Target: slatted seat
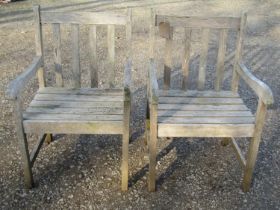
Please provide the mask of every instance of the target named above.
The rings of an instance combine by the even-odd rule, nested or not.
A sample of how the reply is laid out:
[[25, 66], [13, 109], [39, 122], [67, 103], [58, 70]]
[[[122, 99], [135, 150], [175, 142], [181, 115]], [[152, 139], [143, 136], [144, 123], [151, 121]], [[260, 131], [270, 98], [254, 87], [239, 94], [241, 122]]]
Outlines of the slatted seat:
[[[109, 12], [63, 12], [41, 11], [40, 6], [34, 6], [36, 56], [30, 66], [9, 85], [6, 94], [15, 104], [15, 119], [18, 138], [22, 156], [22, 160], [24, 172], [24, 180], [26, 188], [31, 188], [34, 184], [32, 172], [32, 168], [42, 146], [44, 142], [50, 143], [52, 140], [52, 134], [117, 134], [122, 136], [121, 187], [124, 192], [128, 189], [128, 154], [130, 118], [131, 94], [130, 88], [131, 84], [131, 70], [132, 66], [131, 57], [131, 38], [132, 34], [131, 17], [131, 9], [127, 9], [127, 15], [116, 14]], [[53, 76], [55, 76], [55, 87], [47, 87], [44, 67], [43, 42], [43, 24], [51, 25], [52, 30], [53, 52], [54, 56], [53, 63]], [[125, 28], [125, 50], [126, 63], [124, 67], [124, 74], [123, 83], [120, 89], [116, 89], [115, 62], [115, 31], [116, 27]], [[98, 55], [98, 47], [97, 49], [99, 25], [107, 28], [107, 50], [106, 67], [108, 82], [104, 84], [107, 89], [99, 86]], [[89, 76], [90, 84], [88, 88], [84, 88], [81, 77], [82, 75], [80, 57], [80, 30], [81, 26], [86, 28], [88, 33], [86, 46], [89, 51]], [[72, 68], [68, 69], [70, 74], [64, 74], [62, 62], [64, 54], [62, 50], [61, 29], [65, 25], [71, 26], [71, 57]], [[38, 77], [39, 89], [34, 98], [31, 102], [26, 110], [22, 110], [22, 92], [32, 78], [37, 75]], [[27, 133], [37, 134], [41, 136], [34, 148], [29, 152], [27, 137]], [[66, 78], [69, 82], [64, 82]]]
[[47, 87], [39, 90], [27, 109], [23, 114], [23, 124], [26, 132], [35, 133], [62, 133], [85, 134], [123, 134], [123, 113], [124, 93], [122, 89], [101, 89], [93, 88], [71, 89]]
[[214, 136], [219, 137], [235, 136], [244, 137], [252, 137], [254, 129], [255, 118], [251, 112], [244, 104], [242, 100], [237, 93], [234, 93], [230, 91], [222, 91], [218, 92], [212, 91], [193, 91], [171, 90], [159, 90], [158, 113], [158, 137], [210, 137]]
[[[146, 121], [146, 132], [149, 151], [149, 175], [148, 184], [150, 192], [156, 190], [156, 167], [157, 161], [156, 157], [158, 137], [209, 137], [222, 138], [222, 144], [225, 145], [231, 143], [244, 170], [243, 190], [248, 191], [250, 187], [253, 170], [256, 159], [267, 106], [273, 102], [273, 96], [269, 87], [251, 74], [241, 60], [242, 41], [246, 23], [246, 13], [239, 17], [200, 17], [156, 15], [152, 9], [150, 29], [150, 58], [149, 81], [147, 87], [148, 99]], [[171, 90], [172, 60], [173, 32], [176, 27], [183, 28], [183, 47], [181, 85], [179, 90]], [[235, 52], [234, 65], [230, 90], [224, 90], [223, 84], [224, 80], [225, 63], [227, 39], [228, 35], [231, 31], [236, 31], [237, 36]], [[238, 93], [238, 85], [241, 77], [246, 83], [255, 93], [259, 98], [258, 107], [254, 116], [246, 106]], [[155, 59], [156, 27], [158, 27], [160, 37], [165, 39], [163, 79], [163, 87], [159, 87], [157, 79], [157, 68]], [[195, 84], [196, 77], [191, 78], [190, 69], [192, 37], [194, 36], [193, 29], [201, 34], [201, 43], [199, 51], [199, 64], [197, 77], [196, 90], [190, 86]], [[218, 31], [218, 46], [216, 72], [208, 75], [207, 72], [207, 65], [210, 36], [213, 30]], [[234, 137], [251, 137], [247, 158], [244, 157]], [[210, 79], [214, 79], [214, 90], [210, 89], [206, 84]], [[206, 78], [211, 75], [215, 75], [215, 78]]]

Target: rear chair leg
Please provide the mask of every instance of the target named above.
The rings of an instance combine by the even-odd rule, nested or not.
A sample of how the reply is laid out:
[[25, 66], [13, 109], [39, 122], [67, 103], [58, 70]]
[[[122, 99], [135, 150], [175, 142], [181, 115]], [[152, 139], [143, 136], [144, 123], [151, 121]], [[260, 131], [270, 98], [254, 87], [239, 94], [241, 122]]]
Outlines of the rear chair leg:
[[230, 141], [231, 143], [231, 138], [225, 137], [226, 138], [222, 138], [221, 143], [222, 146], [226, 146], [229, 145]]
[[47, 134], [45, 138], [45, 142], [48, 144], [51, 144], [49, 143], [53, 142], [53, 135], [51, 134]]
[[147, 102], [146, 115], [146, 126], [144, 138], [144, 144], [147, 145], [148, 143], [148, 141], [150, 133], [150, 121], [149, 110], [150, 112], [149, 107], [149, 102]]

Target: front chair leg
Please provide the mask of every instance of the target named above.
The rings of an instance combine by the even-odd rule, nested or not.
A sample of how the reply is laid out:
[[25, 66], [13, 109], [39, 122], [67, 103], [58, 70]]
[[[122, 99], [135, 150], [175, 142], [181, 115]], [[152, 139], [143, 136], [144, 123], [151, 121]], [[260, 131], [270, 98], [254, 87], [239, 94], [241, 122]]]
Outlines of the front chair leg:
[[255, 129], [254, 134], [250, 142], [249, 148], [247, 156], [246, 164], [244, 172], [244, 176], [242, 185], [243, 189], [245, 192], [249, 191], [251, 183], [254, 168], [256, 160], [260, 142], [261, 138], [262, 129], [264, 125], [264, 123], [266, 112], [266, 105], [261, 101], [259, 101], [257, 110], [256, 114], [256, 118]]
[[27, 138], [25, 133], [24, 132], [22, 120], [21, 104], [20, 103], [17, 99], [15, 102], [15, 117], [17, 136], [19, 141], [19, 145], [21, 153], [22, 158], [21, 158], [24, 174], [24, 179], [25, 187], [27, 188], [31, 188], [35, 185], [34, 184], [32, 173], [32, 170], [31, 165], [29, 152]]

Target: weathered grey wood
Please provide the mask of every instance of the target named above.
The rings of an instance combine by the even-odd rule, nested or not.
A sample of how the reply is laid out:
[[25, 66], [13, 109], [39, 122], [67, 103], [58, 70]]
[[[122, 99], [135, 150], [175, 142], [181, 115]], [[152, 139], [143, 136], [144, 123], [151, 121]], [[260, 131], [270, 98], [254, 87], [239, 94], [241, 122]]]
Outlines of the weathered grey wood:
[[24, 130], [22, 122], [22, 110], [21, 106], [20, 99], [18, 99], [14, 101], [14, 108], [15, 106], [14, 114], [14, 118], [16, 125], [16, 132], [19, 143], [19, 145], [21, 153], [21, 158], [24, 175], [24, 179], [25, 187], [28, 188], [32, 188], [34, 184], [33, 179], [33, 178], [29, 153], [27, 138], [25, 133]]
[[243, 189], [246, 193], [250, 188], [253, 172], [254, 169], [258, 151], [261, 138], [261, 135], [265, 120], [266, 110], [267, 108], [265, 103], [261, 100], [259, 100], [258, 106], [256, 114], [256, 120], [254, 133], [249, 145], [249, 149], [248, 149], [246, 165], [244, 172], [244, 176], [242, 186], [243, 184]]
[[182, 90], [186, 90], [187, 88], [187, 83], [189, 72], [189, 63], [190, 59], [191, 41], [191, 29], [187, 29], [186, 27], [184, 32], [185, 37], [185, 41], [184, 39], [185, 44], [184, 49], [184, 53], [182, 65], [183, 75]]
[[270, 88], [263, 82], [254, 76], [249, 70], [243, 63], [239, 63], [239, 67], [236, 70], [237, 73], [255, 92], [262, 101], [267, 105], [272, 104], [274, 101], [272, 92]]
[[237, 137], [251, 137], [253, 136], [254, 128], [254, 124], [158, 124], [158, 137], [213, 137], [230, 137], [228, 136]]
[[123, 116], [121, 115], [114, 115], [112, 114], [108, 115], [104, 115], [86, 114], [88, 115], [82, 114], [70, 114], [64, 113], [66, 114], [58, 113], [60, 114], [42, 113], [33, 113], [25, 112], [23, 115], [23, 119], [26, 120], [42, 120], [42, 121], [46, 120], [69, 121], [80, 121], [78, 120], [85, 121], [119, 121], [123, 120]]
[[205, 104], [209, 105], [214, 104], [218, 105], [233, 104], [243, 104], [243, 103], [242, 99], [238, 98], [198, 98], [194, 98], [176, 97], [159, 97], [159, 103], [162, 104], [166, 103], [167, 104]]
[[233, 117], [229, 116], [229, 117], [224, 116], [220, 117], [217, 116], [213, 117], [189, 117], [183, 116], [185, 117], [179, 116], [160, 116], [158, 117], [158, 121], [159, 123], [178, 124], [252, 124], [255, 122], [255, 118], [250, 116], [248, 117]]
[[155, 39], [155, 13], [153, 9], [150, 10], [151, 15], [150, 26], [149, 41], [150, 41], [149, 52], [149, 57], [150, 59], [154, 59], [154, 55]]
[[165, 116], [176, 117], [249, 117], [253, 116], [251, 112], [249, 111], [229, 111], [217, 110], [211, 111], [207, 110], [207, 111], [202, 110], [198, 111], [190, 111], [172, 110], [160, 110], [159, 108], [158, 112], [158, 116], [161, 117]]
[[75, 88], [80, 88], [81, 86], [81, 80], [80, 65], [80, 61], [79, 44], [79, 25], [77, 24], [73, 24], [72, 27], [72, 42], [73, 48], [72, 52], [73, 56], [73, 71], [72, 86]]
[[37, 94], [34, 99], [38, 101], [89, 101], [87, 102], [94, 101], [123, 101], [123, 96], [109, 96], [111, 97], [105, 96], [97, 96], [97, 95], [93, 97], [91, 95], [91, 97], [87, 95], [70, 95], [52, 94]]
[[6, 97], [10, 99], [15, 100], [20, 94], [24, 89], [30, 80], [35, 76], [37, 71], [39, 70], [42, 65], [42, 57], [40, 56], [36, 56], [33, 60], [31, 64], [15, 79], [9, 84], [7, 89], [6, 92]]
[[241, 60], [242, 54], [243, 40], [245, 33], [247, 17], [247, 14], [245, 13], [244, 12], [241, 18], [240, 25], [240, 26], [237, 37], [236, 48], [235, 53], [234, 66], [232, 78], [231, 89], [232, 91], [236, 92], [238, 91], [239, 77], [238, 72], [237, 74], [238, 64]]
[[37, 75], [38, 79], [39, 87], [45, 87], [45, 79], [43, 65], [44, 61], [43, 60], [43, 45], [42, 32], [41, 19], [40, 6], [38, 5], [34, 6], [33, 7], [34, 16], [35, 28], [35, 43], [36, 55], [42, 57], [42, 68], [38, 69]]
[[72, 101], [37, 101], [35, 100], [30, 103], [30, 106], [35, 107], [50, 107], [48, 108], [54, 107], [52, 108], [61, 107], [78, 107], [83, 108], [100, 107], [121, 107], [123, 106], [123, 102], [121, 101], [111, 102], [113, 101], [104, 101], [86, 102]]
[[54, 51], [54, 63], [55, 67], [56, 85], [59, 87], [63, 87], [62, 67], [61, 54], [61, 41], [60, 28], [60, 24], [55, 24], [57, 23], [53, 24], [52, 23], [53, 33]]
[[114, 25], [108, 25], [107, 37], [108, 53], [108, 62], [109, 80], [109, 87], [111, 88], [115, 86], [115, 51], [115, 29]]
[[157, 116], [157, 106], [155, 103], [151, 104], [150, 105], [150, 109], [151, 113], [150, 118], [150, 138], [148, 144], [150, 156], [149, 154], [149, 172], [148, 187], [149, 191], [155, 191], [156, 189], [156, 168], [157, 160], [156, 162], [157, 148], [157, 137], [158, 133]]
[[92, 121], [80, 121], [82, 120], [75, 121], [71, 121], [67, 120], [63, 122], [55, 120], [26, 120], [22, 123], [24, 124], [24, 129], [26, 133], [32, 133], [36, 134], [45, 133], [56, 133], [79, 134], [122, 134], [123, 132], [123, 125], [122, 121], [98, 121], [100, 122]]
[[209, 35], [209, 31], [211, 31], [207, 28], [203, 28], [205, 29], [202, 29], [202, 33], [201, 42], [202, 44], [200, 58], [199, 72], [198, 77], [198, 88], [199, 90], [203, 90], [205, 85], [206, 73], [206, 67], [207, 61], [208, 49]]
[[90, 88], [78, 88], [80, 89], [72, 88], [65, 88], [48, 87], [40, 89], [39, 89], [37, 93], [44, 94], [53, 94], [72, 95], [96, 95], [117, 96], [121, 96], [125, 93], [124, 92], [122, 88], [106, 89]]
[[131, 99], [131, 89], [130, 91], [131, 85], [131, 80], [132, 74], [131, 76], [132, 71], [131, 73], [132, 64], [131, 60], [128, 60], [125, 67], [124, 76], [124, 101], [130, 101]]
[[118, 108], [112, 107], [94, 107], [86, 108], [74, 107], [68, 108], [62, 107], [64, 108], [42, 107], [28, 107], [26, 110], [26, 112], [36, 113], [40, 113], [59, 114], [86, 114], [84, 115], [91, 114], [96, 114], [94, 115], [103, 114], [107, 115], [111, 114], [118, 115], [118, 114], [121, 115], [123, 114], [123, 108], [116, 107]]
[[220, 92], [222, 84], [224, 76], [224, 65], [225, 61], [226, 45], [227, 35], [228, 33], [228, 29], [222, 29], [221, 31], [220, 29], [219, 40], [219, 47], [218, 51], [217, 66], [216, 75], [215, 86], [215, 90]]
[[39, 137], [39, 139], [33, 149], [30, 154], [30, 162], [32, 168], [33, 166], [35, 161], [44, 142], [47, 135], [48, 134], [43, 134], [43, 135]]
[[161, 110], [187, 110], [191, 111], [200, 110], [206, 110], [204, 111], [210, 110], [208, 111], [217, 110], [222, 110], [220, 111], [227, 110], [233, 110], [238, 111], [245, 110], [249, 110], [244, 104], [226, 105], [228, 104], [222, 105], [207, 105], [209, 104], [204, 105], [200, 104], [202, 105], [196, 104], [197, 105], [191, 104], [193, 105], [185, 104], [159, 104], [158, 107]]
[[156, 73], [156, 67], [153, 59], [150, 60], [149, 77], [149, 88], [150, 94], [149, 92], [150, 96], [150, 103], [155, 104], [159, 103], [158, 102], [158, 85]]
[[202, 98], [200, 97], [212, 98], [210, 97], [217, 98], [240, 98], [239, 94], [231, 91], [222, 91], [218, 92], [209, 90], [203, 91], [190, 90], [186, 91], [178, 90], [172, 89], [174, 90], [167, 90], [169, 91], [163, 90], [159, 90], [159, 96], [178, 97], [195, 97]]
[[129, 8], [127, 10], [127, 16], [126, 33], [126, 41], [127, 45], [126, 47], [127, 51], [126, 56], [129, 61], [132, 56], [133, 56], [132, 53], [133, 53], [132, 48], [132, 10], [133, 9]]
[[167, 27], [166, 32], [168, 35], [166, 39], [165, 48], [165, 55], [164, 72], [164, 89], [170, 89], [171, 76], [172, 64], [172, 47], [173, 29], [171, 27]]
[[98, 74], [97, 57], [97, 36], [96, 25], [91, 25], [89, 31], [89, 45], [90, 63], [90, 73], [91, 83], [91, 87], [98, 87]]
[[125, 15], [116, 14], [109, 12], [66, 12], [47, 12], [43, 11], [42, 13], [41, 11], [41, 22], [44, 23], [50, 23], [71, 24], [89, 24], [100, 25], [98, 24], [105, 25], [126, 25], [127, 21], [127, 16]]
[[157, 26], [162, 22], [168, 22], [174, 27], [179, 27], [198, 28], [196, 29], [205, 28], [231, 28], [235, 29], [239, 28], [240, 24], [240, 18], [236, 17], [210, 17], [180, 16], [174, 16], [160, 15], [156, 15], [156, 21], [155, 25]]
[[234, 149], [235, 153], [236, 152], [238, 160], [240, 163], [243, 169], [244, 167], [245, 169], [246, 163], [246, 161], [236, 141], [232, 136], [231, 140], [231, 144]]

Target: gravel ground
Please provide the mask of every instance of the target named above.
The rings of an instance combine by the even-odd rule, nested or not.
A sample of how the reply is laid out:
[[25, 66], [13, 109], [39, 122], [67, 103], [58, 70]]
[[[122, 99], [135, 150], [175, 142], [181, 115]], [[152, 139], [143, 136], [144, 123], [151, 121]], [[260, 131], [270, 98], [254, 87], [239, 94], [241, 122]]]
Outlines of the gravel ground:
[[[0, 136], [0, 208], [5, 209], [280, 209], [280, 136], [279, 124], [280, 112], [280, 76], [279, 72], [280, 62], [280, 5], [275, 1], [212, 1], [177, 1], [173, 0], [135, 1], [82, 1], [26, 0], [0, 6], [0, 95], [1, 105]], [[47, 10], [57, 9], [62, 11], [83, 10], [93, 11], [112, 10], [122, 13], [127, 5], [133, 7], [133, 92], [132, 141], [129, 147], [130, 186], [129, 191], [124, 193], [120, 191], [120, 176], [121, 140], [120, 136], [74, 135], [55, 135], [55, 141], [49, 145], [44, 145], [34, 166], [34, 177], [37, 186], [30, 190], [24, 190], [20, 160], [20, 154], [15, 133], [12, 116], [13, 108], [11, 102], [5, 99], [4, 94], [7, 84], [19, 74], [31, 61], [34, 54], [34, 34], [30, 8], [33, 2], [40, 3]], [[250, 192], [244, 194], [240, 188], [242, 175], [241, 168], [231, 147], [222, 147], [218, 138], [191, 138], [159, 139], [158, 152], [158, 175], [157, 190], [154, 194], [147, 191], [147, 150], [143, 140], [145, 107], [145, 90], [148, 54], [148, 19], [150, 6], [157, 8], [159, 12], [174, 14], [207, 15], [239, 15], [241, 10], [248, 10], [248, 25], [243, 56], [246, 63], [254, 73], [271, 87], [275, 97], [275, 104], [269, 108], [254, 175], [254, 180]], [[53, 85], [52, 35], [50, 27], [44, 27], [44, 37], [48, 85]], [[217, 52], [216, 34], [215, 30], [211, 37], [207, 71], [207, 88], [213, 87], [212, 80]], [[86, 37], [87, 28], [81, 28], [81, 54], [83, 87], [88, 85], [88, 61]], [[181, 48], [181, 33], [180, 29], [175, 31], [174, 62], [175, 68], [172, 79], [173, 88], [177, 87], [181, 78], [178, 60]], [[62, 45], [65, 50], [63, 56], [63, 68], [66, 79], [70, 77], [71, 60], [69, 41], [69, 27], [63, 28]], [[100, 28], [98, 45], [100, 62], [101, 86], [106, 86], [106, 68], [103, 61], [106, 57], [105, 40], [105, 30]], [[121, 81], [124, 52], [123, 41], [124, 30], [117, 29], [117, 52], [120, 62], [117, 63], [117, 81]], [[227, 55], [225, 88], [229, 88], [229, 82], [231, 77], [233, 48], [235, 37], [233, 32], [229, 37]], [[242, 81], [239, 92], [249, 107], [255, 112], [257, 101], [256, 97]], [[198, 64], [199, 35], [193, 35], [193, 49], [191, 65], [192, 70], [191, 74], [195, 75]], [[25, 95], [25, 106], [32, 99], [37, 87], [36, 79], [30, 83]], [[245, 153], [248, 145], [248, 139], [241, 139], [237, 142]], [[35, 143], [37, 136], [28, 136], [31, 148]], [[158, 40], [158, 58], [162, 51], [162, 40]], [[159, 59], [159, 70], [162, 65], [162, 59]], [[158, 70], [158, 76], [162, 77], [162, 71]]]

